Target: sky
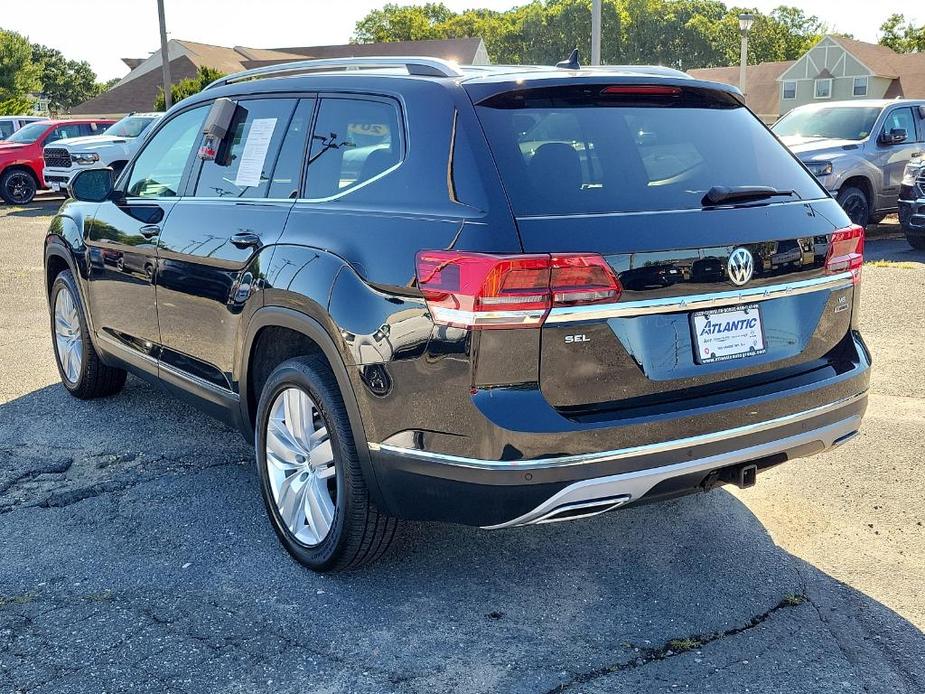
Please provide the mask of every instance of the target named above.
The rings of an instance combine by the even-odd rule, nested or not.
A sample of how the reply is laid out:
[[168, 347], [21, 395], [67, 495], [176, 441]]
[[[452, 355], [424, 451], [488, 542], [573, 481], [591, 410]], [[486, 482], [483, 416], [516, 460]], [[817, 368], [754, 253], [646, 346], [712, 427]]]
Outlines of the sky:
[[[260, 48], [348, 43], [356, 22], [372, 9], [382, 6], [388, 0], [165, 0], [168, 37], [226, 46], [241, 45]], [[69, 58], [88, 61], [101, 80], [124, 76], [129, 71], [120, 58], [145, 57], [159, 48], [156, 0], [42, 0], [32, 12], [28, 4], [19, 0], [4, 0], [3, 4], [11, 3], [14, 10], [0, 12], [0, 27], [24, 34], [32, 41], [58, 49]], [[726, 5], [751, 5], [766, 13], [780, 4], [794, 5], [823, 19], [834, 31], [853, 34], [857, 39], [875, 42], [882, 22], [893, 12], [901, 11], [918, 26], [925, 23], [925, 6], [920, 2], [897, 4], [857, 0], [739, 0]], [[501, 10], [523, 3], [517, 0], [442, 0], [455, 11], [478, 7]], [[410, 0], [390, 0], [402, 4], [411, 4]]]

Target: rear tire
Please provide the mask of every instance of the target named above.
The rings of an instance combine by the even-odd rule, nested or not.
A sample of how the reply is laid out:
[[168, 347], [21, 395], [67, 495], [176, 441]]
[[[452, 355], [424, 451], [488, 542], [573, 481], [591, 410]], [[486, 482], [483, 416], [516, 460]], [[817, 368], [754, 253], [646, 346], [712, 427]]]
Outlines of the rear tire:
[[6, 170], [0, 177], [0, 195], [6, 203], [14, 205], [24, 205], [30, 203], [34, 198], [38, 185], [36, 180], [30, 172], [20, 168]]
[[925, 250], [925, 235], [913, 235], [907, 232], [906, 237], [907, 241], [913, 249], [920, 250]]
[[81, 399], [90, 399], [113, 395], [122, 389], [126, 380], [126, 374], [124, 370], [107, 366], [100, 359], [90, 339], [82, 304], [74, 277], [70, 270], [65, 270], [58, 274], [53, 283], [49, 300], [52, 339], [56, 362], [62, 383], [70, 394]]
[[396, 532], [398, 521], [379, 510], [370, 498], [355, 446], [353, 434], [337, 382], [323, 358], [306, 356], [288, 360], [275, 368], [263, 386], [257, 413], [255, 446], [261, 493], [273, 528], [286, 550], [303, 565], [318, 572], [352, 569], [374, 561], [386, 552]]
[[838, 202], [848, 215], [850, 219], [853, 223], [865, 228], [871, 224], [871, 218], [870, 203], [865, 192], [860, 188], [853, 186], [847, 186], [839, 191], [837, 198]]

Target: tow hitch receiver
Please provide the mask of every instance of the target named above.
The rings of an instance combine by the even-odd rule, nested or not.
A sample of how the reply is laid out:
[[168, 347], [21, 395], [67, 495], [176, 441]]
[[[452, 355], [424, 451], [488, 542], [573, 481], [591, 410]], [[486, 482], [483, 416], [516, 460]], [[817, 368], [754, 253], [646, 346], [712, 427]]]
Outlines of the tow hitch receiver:
[[739, 468], [739, 471], [737, 483], [739, 487], [743, 489], [751, 487], [756, 484], [757, 472], [757, 465], [751, 464]]
[[709, 489], [722, 484], [734, 484], [743, 489], [754, 486], [756, 482], [758, 468], [757, 464], [747, 464], [742, 466], [728, 467], [711, 473], [705, 482], [705, 487]]

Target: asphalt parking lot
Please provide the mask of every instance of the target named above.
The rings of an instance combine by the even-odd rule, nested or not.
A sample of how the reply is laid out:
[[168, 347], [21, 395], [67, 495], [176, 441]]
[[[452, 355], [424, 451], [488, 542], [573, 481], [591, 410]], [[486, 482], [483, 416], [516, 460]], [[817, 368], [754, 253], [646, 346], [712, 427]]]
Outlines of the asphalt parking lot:
[[869, 411], [861, 436], [832, 454], [775, 468], [748, 491], [718, 491], [578, 522], [493, 532], [432, 524], [410, 524], [385, 560], [358, 573], [317, 576], [291, 561], [269, 528], [256, 488], [252, 450], [239, 435], [134, 378], [117, 397], [83, 404], [65, 395], [54, 366], [41, 276], [43, 235], [59, 199], [46, 198], [26, 208], [0, 207], [0, 692], [406, 692], [742, 692], [920, 694], [925, 691], [925, 292], [925, 256], [894, 235], [868, 240], [863, 290], [863, 330], [876, 362]]

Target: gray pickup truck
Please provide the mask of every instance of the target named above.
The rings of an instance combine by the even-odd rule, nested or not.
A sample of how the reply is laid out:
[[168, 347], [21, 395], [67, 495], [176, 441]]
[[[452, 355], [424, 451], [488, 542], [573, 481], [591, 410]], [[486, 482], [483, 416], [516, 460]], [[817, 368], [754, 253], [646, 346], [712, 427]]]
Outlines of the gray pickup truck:
[[898, 100], [857, 100], [806, 105], [792, 110], [771, 127], [774, 133], [794, 152], [840, 203], [854, 223], [864, 226], [881, 221], [888, 214], [897, 212], [902, 180], [907, 164], [921, 160], [925, 155], [925, 100]]

